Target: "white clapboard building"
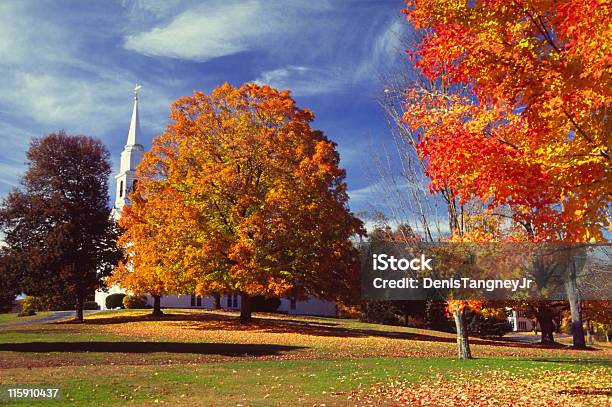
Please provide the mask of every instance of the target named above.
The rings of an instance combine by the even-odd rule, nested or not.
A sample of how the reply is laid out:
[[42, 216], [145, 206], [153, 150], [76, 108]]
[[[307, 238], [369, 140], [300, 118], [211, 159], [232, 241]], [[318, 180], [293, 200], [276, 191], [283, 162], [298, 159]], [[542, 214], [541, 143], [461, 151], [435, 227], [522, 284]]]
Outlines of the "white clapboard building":
[[539, 329], [537, 323], [534, 318], [528, 317], [526, 311], [522, 310], [511, 309], [508, 318], [509, 323], [510, 323], [514, 332], [520, 332], [533, 331], [535, 327]]
[[[141, 87], [137, 85], [134, 90], [133, 109], [126, 144], [121, 154], [119, 173], [115, 176], [116, 182], [115, 200], [113, 214], [116, 219], [120, 218], [123, 207], [130, 204], [128, 196], [133, 189], [137, 180], [135, 176], [135, 171], [144, 154], [144, 149], [140, 132], [139, 113], [139, 98], [138, 91]], [[336, 315], [336, 302], [323, 300], [310, 296], [307, 301], [299, 301], [283, 298], [277, 311], [290, 314], [332, 316]], [[214, 298], [189, 295], [169, 295], [161, 298], [161, 308], [190, 308], [209, 309], [214, 308]], [[95, 292], [95, 300], [102, 309], [106, 309], [105, 301], [107, 296], [114, 293], [127, 293], [122, 287], [116, 285], [105, 291], [100, 290]], [[239, 295], [233, 294], [228, 294], [221, 297], [221, 307], [231, 309], [239, 309], [241, 300]], [[149, 304], [153, 303], [153, 296], [147, 295]]]

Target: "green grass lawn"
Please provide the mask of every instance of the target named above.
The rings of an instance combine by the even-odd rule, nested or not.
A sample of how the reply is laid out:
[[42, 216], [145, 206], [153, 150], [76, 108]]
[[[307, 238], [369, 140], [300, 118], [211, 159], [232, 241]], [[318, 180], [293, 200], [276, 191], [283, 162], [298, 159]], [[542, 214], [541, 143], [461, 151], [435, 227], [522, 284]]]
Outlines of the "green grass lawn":
[[7, 324], [12, 324], [27, 321], [31, 321], [44, 318], [52, 313], [50, 312], [38, 312], [36, 315], [30, 316], [19, 317], [17, 313], [12, 313], [0, 314], [0, 326]]
[[[145, 311], [103, 312], [88, 316], [85, 324], [57, 323], [0, 329], [0, 384], [55, 384], [63, 389], [63, 400], [52, 405], [119, 405], [129, 401], [135, 405], [169, 404], [174, 405], [337, 405], [378, 403], [385, 400], [387, 389], [393, 388], [399, 400], [414, 387], [433, 382], [445, 384], [481, 376], [495, 378], [497, 389], [519, 382], [533, 392], [526, 380], [535, 380], [543, 388], [559, 387], [558, 392], [551, 393], [552, 400], [581, 401], [575, 397], [586, 397], [587, 405], [600, 405], [600, 399], [612, 395], [597, 378], [612, 375], [612, 355], [609, 348], [586, 351], [563, 349], [544, 349], [501, 341], [475, 340], [473, 347], [476, 360], [460, 361], [454, 358], [454, 335], [432, 331], [363, 323], [358, 321], [329, 318], [295, 317], [261, 314], [252, 324], [240, 325], [235, 312], [169, 311], [163, 319], [150, 318]], [[584, 392], [581, 377], [588, 378], [594, 389]], [[554, 386], [542, 381], [555, 378]]]
[[220, 364], [196, 364], [157, 366], [83, 366], [76, 369], [59, 368], [47, 369], [38, 380], [22, 380], [20, 376], [26, 377], [32, 373], [24, 369], [14, 369], [4, 382], [37, 383], [52, 383], [61, 387], [64, 395], [63, 401], [53, 405], [110, 405], [123, 403], [127, 400], [141, 403], [160, 401], [173, 405], [181, 404], [190, 405], [197, 403], [204, 405], [279, 405], [296, 404], [311, 405], [323, 403], [330, 405], [348, 403], [347, 396], [354, 390], [367, 391], [372, 385], [389, 383], [394, 378], [416, 383], [426, 381], [432, 376], [439, 374], [451, 377], [455, 373], [496, 369], [504, 369], [522, 377], [534, 375], [543, 369], [562, 375], [569, 371], [582, 371], [597, 366], [610, 366], [603, 360], [586, 364], [570, 360], [558, 361], [511, 359], [488, 357], [468, 362], [459, 361], [451, 358], [376, 358], [354, 359], [258, 361], [228, 362]]

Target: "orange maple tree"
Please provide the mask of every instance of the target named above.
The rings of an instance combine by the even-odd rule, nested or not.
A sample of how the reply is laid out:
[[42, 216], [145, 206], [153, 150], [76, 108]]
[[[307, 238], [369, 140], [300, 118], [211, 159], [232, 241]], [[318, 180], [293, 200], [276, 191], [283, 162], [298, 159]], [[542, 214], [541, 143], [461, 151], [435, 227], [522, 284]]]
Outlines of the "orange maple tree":
[[[611, 5], [603, 1], [504, 1], [416, 0], [407, 2], [406, 14], [409, 22], [425, 33], [409, 54], [421, 73], [431, 80], [442, 82], [443, 92], [414, 87], [408, 90], [404, 120], [411, 129], [420, 133], [419, 154], [427, 163], [427, 170], [434, 192], [449, 187], [460, 201], [481, 200], [491, 209], [508, 208], [512, 222], [523, 226], [523, 232], [512, 236], [513, 240], [582, 242], [605, 240], [604, 230], [610, 227], [610, 191], [612, 187], [609, 150], [611, 142], [610, 109], [612, 101]], [[581, 313], [573, 308], [576, 317]]]
[[154, 282], [162, 291], [203, 295], [220, 292], [241, 293], [241, 318], [250, 319], [250, 297], [255, 295], [303, 297], [313, 295], [323, 298], [336, 298], [355, 289], [358, 270], [358, 255], [349, 239], [354, 233], [362, 233], [361, 222], [348, 211], [344, 169], [339, 168], [339, 156], [334, 142], [309, 126], [314, 117], [312, 112], [298, 108], [288, 91], [280, 92], [268, 86], [246, 84], [238, 88], [225, 84], [213, 90], [210, 95], [198, 92], [178, 100], [172, 106], [169, 125], [164, 133], [157, 137], [138, 168], [139, 184], [131, 208], [126, 208], [120, 221], [126, 231], [121, 239], [127, 247], [133, 271], [126, 273], [122, 281], [127, 283]]
[[[612, 187], [609, 151], [611, 141], [610, 108], [612, 101], [611, 5], [607, 1], [591, 1], [448, 1], [419, 0], [408, 2], [406, 13], [410, 22], [427, 33], [410, 55], [427, 78], [444, 81], [452, 90], [448, 94], [437, 94], [418, 89], [410, 90], [405, 119], [413, 128], [422, 130], [420, 152], [429, 162], [428, 170], [434, 190], [446, 183], [452, 184], [457, 195], [466, 199], [477, 197], [493, 206], [508, 205], [512, 207], [514, 220], [524, 225], [532, 240], [602, 241], [604, 227], [610, 227], [609, 200]], [[452, 93], [453, 84], [467, 85], [471, 93], [463, 95]]]
[[172, 189], [155, 189], [156, 186], [149, 184], [141, 189], [142, 182], [138, 182], [136, 188], [130, 195], [132, 205], [123, 208], [122, 216], [119, 220], [119, 224], [126, 228], [120, 238], [118, 243], [125, 249], [127, 261], [120, 262], [113, 274], [107, 281], [107, 285], [118, 284], [131, 292], [141, 294], [148, 293], [154, 297], [153, 315], [162, 315], [160, 300], [162, 296], [173, 293], [181, 293], [185, 291], [183, 282], [178, 280], [178, 274], [173, 272], [171, 266], [175, 254], [170, 250], [178, 238], [186, 238], [189, 229], [196, 226], [188, 215], [187, 208], [181, 206], [181, 202], [178, 195]]

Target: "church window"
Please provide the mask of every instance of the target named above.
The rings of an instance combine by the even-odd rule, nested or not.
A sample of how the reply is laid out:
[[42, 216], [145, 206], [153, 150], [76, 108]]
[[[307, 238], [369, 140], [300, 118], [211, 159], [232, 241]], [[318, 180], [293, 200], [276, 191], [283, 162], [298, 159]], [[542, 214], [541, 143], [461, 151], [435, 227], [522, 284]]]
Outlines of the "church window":
[[137, 181], [138, 180], [134, 180], [132, 186], [132, 192], [136, 191]]
[[119, 196], [119, 197], [123, 197], [123, 185], [124, 187], [123, 179], [121, 182], [120, 180]]
[[228, 308], [237, 308], [238, 306], [238, 295], [236, 294], [229, 294], [227, 297], [227, 304]]

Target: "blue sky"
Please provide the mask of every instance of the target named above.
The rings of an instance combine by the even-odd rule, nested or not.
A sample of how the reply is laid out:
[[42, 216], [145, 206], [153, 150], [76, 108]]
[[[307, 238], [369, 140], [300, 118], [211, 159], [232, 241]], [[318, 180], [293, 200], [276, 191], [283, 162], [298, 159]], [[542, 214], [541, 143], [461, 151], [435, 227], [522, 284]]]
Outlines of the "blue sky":
[[197, 90], [208, 91], [226, 81], [235, 85], [256, 81], [291, 90], [299, 106], [312, 109], [317, 116], [314, 125], [338, 143], [343, 165], [347, 170], [352, 210], [367, 208], [373, 180], [368, 176], [368, 161], [375, 149], [390, 140], [384, 118], [374, 98], [381, 92], [380, 75], [404, 57], [400, 39], [408, 26], [400, 12], [404, 4], [402, 0], [304, 1], [270, 0], [216, 1], [35, 1], [27, 1], [1, 1], [0, 8], [0, 102], [0, 195], [4, 196], [18, 181], [25, 168], [25, 152], [31, 138], [62, 129], [71, 134], [84, 134], [99, 137], [111, 151], [115, 174], [120, 152], [125, 143], [131, 110], [131, 93], [135, 82], [142, 83], [140, 114], [144, 145], [148, 149], [152, 138], [164, 129], [171, 101]]

